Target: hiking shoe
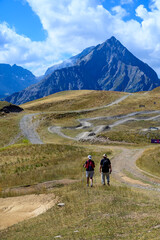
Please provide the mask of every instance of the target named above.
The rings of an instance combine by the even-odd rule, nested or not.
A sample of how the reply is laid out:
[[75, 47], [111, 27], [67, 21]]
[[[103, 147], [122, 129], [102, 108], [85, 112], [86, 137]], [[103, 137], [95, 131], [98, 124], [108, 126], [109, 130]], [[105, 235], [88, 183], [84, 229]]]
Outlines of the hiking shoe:
[[110, 183], [108, 181], [107, 185], [110, 186]]
[[93, 187], [93, 185], [90, 186]]

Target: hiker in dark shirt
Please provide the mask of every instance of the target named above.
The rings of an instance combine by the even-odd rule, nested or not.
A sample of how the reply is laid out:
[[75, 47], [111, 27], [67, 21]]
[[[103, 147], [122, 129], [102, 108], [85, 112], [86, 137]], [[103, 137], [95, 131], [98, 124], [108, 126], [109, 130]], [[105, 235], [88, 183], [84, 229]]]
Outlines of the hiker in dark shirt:
[[105, 178], [107, 178], [107, 184], [110, 185], [110, 178], [109, 174], [111, 174], [112, 170], [111, 163], [109, 159], [106, 154], [103, 154], [103, 158], [100, 162], [100, 166], [101, 180], [103, 185], [105, 185]]
[[93, 179], [95, 164], [93, 160], [92, 161], [92, 156], [90, 155], [88, 155], [88, 159], [83, 166], [86, 168], [86, 174], [87, 182], [87, 186], [89, 186], [89, 178], [91, 181], [91, 187], [93, 187]]

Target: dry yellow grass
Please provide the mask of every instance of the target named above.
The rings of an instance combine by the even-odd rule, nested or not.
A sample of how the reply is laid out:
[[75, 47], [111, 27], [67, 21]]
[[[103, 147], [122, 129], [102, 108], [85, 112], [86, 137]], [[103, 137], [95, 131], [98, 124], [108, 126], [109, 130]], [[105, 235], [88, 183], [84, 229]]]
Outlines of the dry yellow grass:
[[36, 111], [67, 111], [80, 110], [98, 107], [100, 107], [108, 104], [125, 95], [127, 94], [125, 93], [120, 92], [104, 91], [96, 91], [83, 90], [79, 91], [69, 91], [57, 93], [41, 99], [21, 105], [25, 110]]
[[[58, 187], [58, 186], [50, 190], [65, 204], [64, 208], [54, 207], [47, 212], [34, 219], [23, 222], [10, 228], [6, 231], [0, 233], [0, 239], [5, 240], [15, 240], [19, 239], [28, 240], [32, 239], [36, 240], [53, 239], [60, 234], [63, 239], [92, 239], [113, 240], [118, 239], [129, 240], [141, 239], [149, 240], [154, 239], [159, 240], [159, 224], [160, 214], [156, 210], [160, 208], [158, 198], [154, 193], [143, 191], [139, 189], [134, 190], [123, 186], [111, 179], [111, 186], [101, 186], [99, 170], [99, 160], [104, 152], [107, 150], [104, 146], [85, 143], [76, 143], [71, 140], [66, 140], [53, 135], [53, 141], [60, 143], [63, 141], [63, 145], [41, 145], [17, 146], [11, 147], [0, 152], [1, 164], [1, 182], [3, 187], [10, 187], [15, 185], [32, 184], [53, 179], [63, 179], [64, 177], [81, 180], [71, 185]], [[49, 104], [53, 105], [50, 109], [58, 103], [57, 111], [67, 110], [97, 106], [101, 106], [113, 101], [126, 93], [105, 92], [91, 91], [76, 91], [60, 93], [34, 102], [24, 104], [25, 109], [30, 109], [36, 111], [46, 110]], [[90, 115], [95, 116], [123, 114], [135, 111], [148, 110], [157, 110], [159, 107], [159, 92], [148, 92], [147, 94], [141, 93], [136, 93], [127, 98], [125, 101], [106, 109], [94, 111], [84, 116], [86, 117]], [[42, 130], [41, 134], [46, 138], [46, 142], [52, 140], [50, 132], [45, 135], [45, 131], [50, 123], [66, 125], [75, 124], [76, 118], [83, 117], [84, 115], [79, 116], [66, 113], [57, 116], [48, 114], [40, 127]], [[85, 170], [81, 167], [88, 154], [93, 155], [96, 165], [94, 183], [94, 188], [86, 188]], [[131, 124], [123, 126], [130, 128], [137, 128], [136, 124]], [[143, 103], [146, 107], [138, 107]], [[109, 157], [114, 153], [110, 150]], [[160, 156], [158, 150], [156, 156]], [[103, 92], [103, 97], [101, 98]]]
[[59, 92], [58, 93], [50, 95], [46, 97], [33, 101], [26, 103], [21, 105], [22, 108], [26, 109], [30, 108], [34, 106], [34, 107], [39, 105], [44, 104], [52, 103], [62, 101], [69, 99], [74, 99], [80, 96], [93, 92], [94, 91], [87, 90], [77, 91], [79, 90], [75, 91], [77, 90], [73, 91]]
[[5, 101], [0, 101], [0, 109], [1, 109], [5, 106], [9, 106], [7, 105], [11, 104]]
[[4, 147], [6, 145], [11, 144], [9, 143], [14, 142], [14, 140], [19, 132], [20, 134], [19, 124], [20, 118], [21, 118], [23, 114], [21, 113], [17, 114], [11, 113], [12, 114], [8, 114], [2, 117], [0, 117], [0, 147]]

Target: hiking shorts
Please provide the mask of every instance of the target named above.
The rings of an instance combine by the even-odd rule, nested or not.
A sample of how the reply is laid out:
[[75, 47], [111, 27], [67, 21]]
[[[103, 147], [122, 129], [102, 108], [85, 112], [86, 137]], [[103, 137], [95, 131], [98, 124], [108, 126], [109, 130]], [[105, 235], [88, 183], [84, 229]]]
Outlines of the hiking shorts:
[[86, 177], [93, 178], [94, 172], [95, 171], [86, 171]]

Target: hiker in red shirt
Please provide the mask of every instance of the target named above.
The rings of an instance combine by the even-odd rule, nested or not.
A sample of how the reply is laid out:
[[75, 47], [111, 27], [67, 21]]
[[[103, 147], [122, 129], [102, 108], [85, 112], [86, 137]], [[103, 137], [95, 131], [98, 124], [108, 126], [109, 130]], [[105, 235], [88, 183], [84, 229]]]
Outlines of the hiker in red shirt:
[[89, 186], [89, 178], [91, 181], [91, 187], [93, 187], [93, 179], [95, 164], [93, 160], [92, 161], [92, 156], [90, 155], [88, 155], [88, 159], [83, 166], [86, 168], [86, 174], [87, 182], [87, 186]]

